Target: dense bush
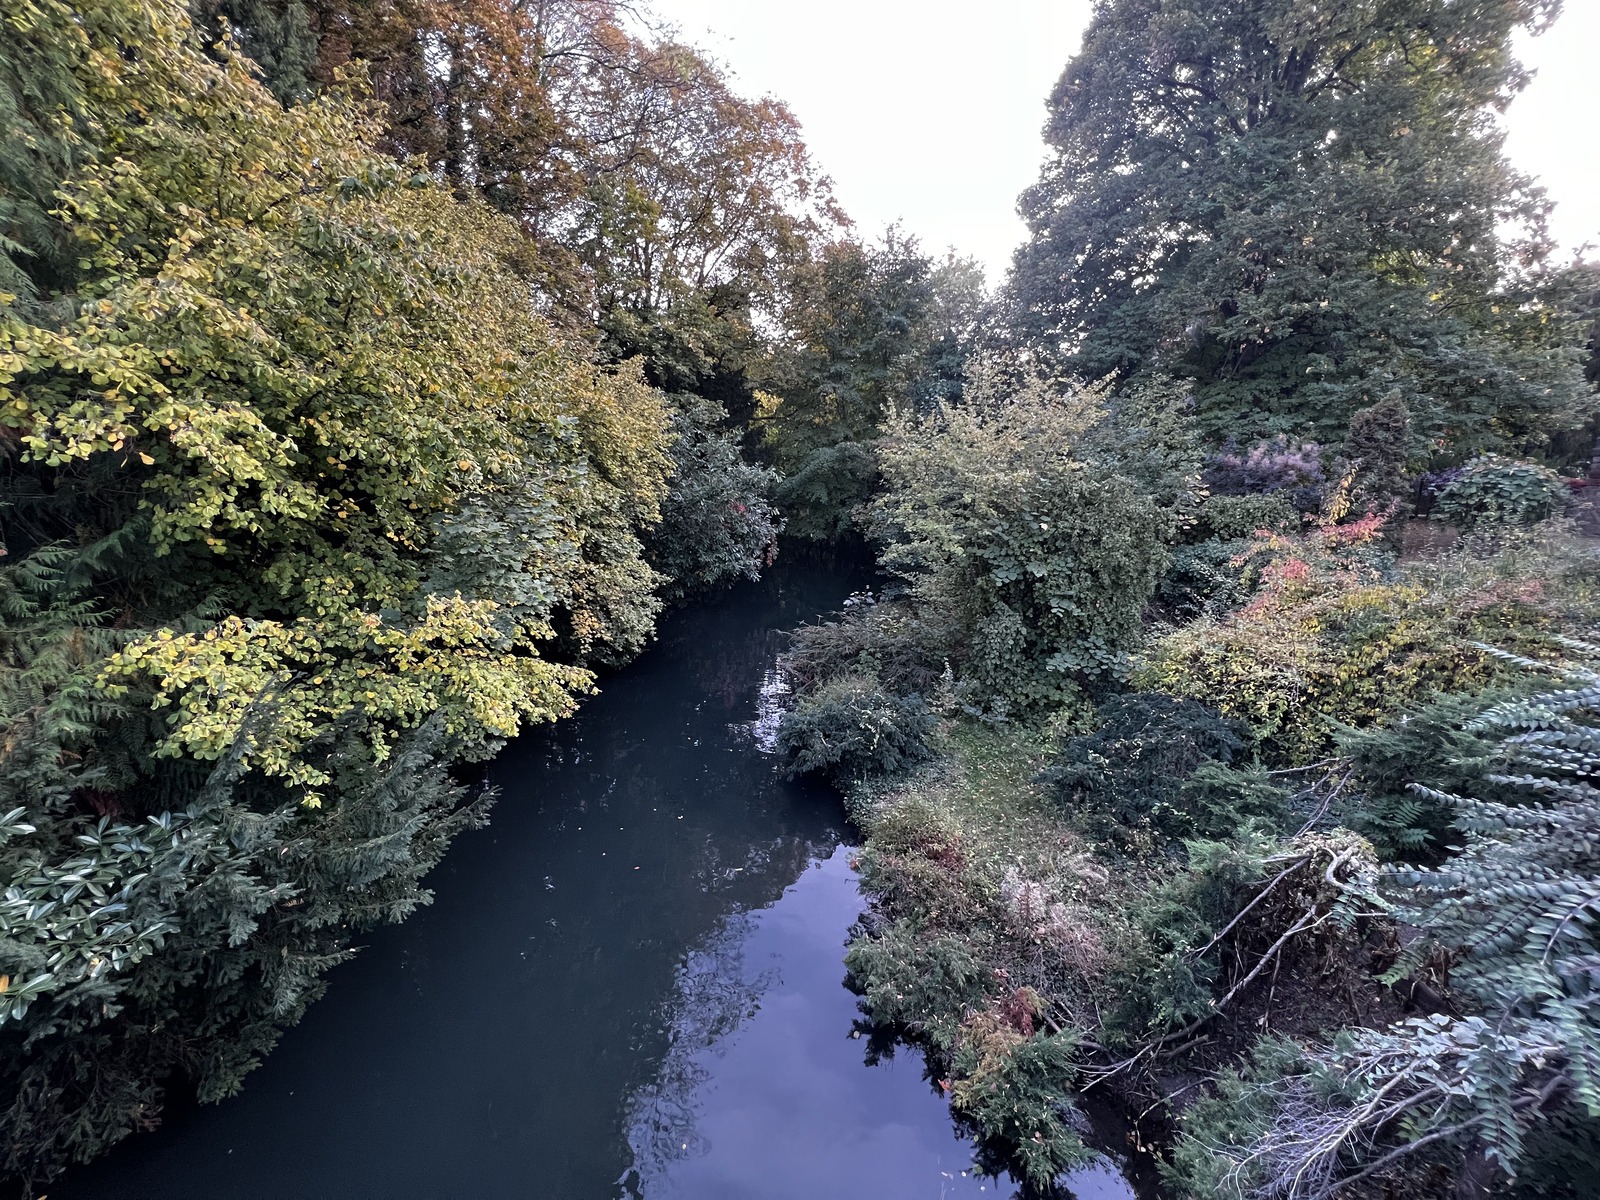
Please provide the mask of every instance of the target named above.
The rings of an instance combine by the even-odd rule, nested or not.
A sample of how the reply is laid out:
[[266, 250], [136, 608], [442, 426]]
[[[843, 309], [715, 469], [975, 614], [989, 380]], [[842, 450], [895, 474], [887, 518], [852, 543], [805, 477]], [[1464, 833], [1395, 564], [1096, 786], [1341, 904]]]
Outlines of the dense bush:
[[1553, 471], [1533, 463], [1513, 461], [1493, 455], [1483, 455], [1455, 472], [1434, 498], [1432, 516], [1464, 528], [1533, 524], [1560, 513], [1569, 501], [1570, 493], [1562, 479]]
[[1470, 793], [1482, 799], [1505, 800], [1507, 789], [1487, 782], [1484, 778], [1495, 751], [1494, 741], [1470, 726], [1493, 695], [1446, 695], [1423, 702], [1414, 710], [1364, 730], [1341, 729], [1336, 737], [1339, 758], [1353, 770], [1348, 796], [1340, 805], [1338, 815], [1343, 823], [1367, 836], [1384, 859], [1414, 861], [1436, 859], [1457, 836], [1452, 827], [1454, 810], [1412, 790], [1414, 784], [1423, 783], [1446, 791]]
[[742, 578], [755, 579], [776, 553], [777, 537], [783, 526], [770, 498], [779, 477], [774, 470], [747, 462], [740, 451], [737, 435], [721, 428], [727, 416], [718, 405], [694, 395], [674, 396], [673, 476], [661, 505], [661, 521], [644, 536], [647, 555], [652, 566], [666, 578], [660, 593], [670, 599], [681, 599], [715, 589]]
[[900, 600], [881, 600], [867, 593], [847, 599], [845, 609], [832, 620], [796, 628], [779, 663], [793, 695], [806, 695], [834, 679], [848, 675], [871, 676], [896, 695], [930, 694], [941, 680], [950, 653], [954, 651], [952, 628], [935, 623], [937, 616]]
[[1495, 666], [1469, 644], [1472, 639], [1523, 640], [1582, 603], [1588, 587], [1587, 554], [1561, 530], [1545, 530], [1488, 549], [1469, 546], [1452, 556], [1396, 569], [1379, 542], [1381, 520], [1372, 516], [1348, 526], [1328, 527], [1298, 540], [1270, 539], [1256, 543], [1251, 553], [1261, 560], [1262, 582], [1251, 601], [1235, 611], [1165, 634], [1147, 649], [1135, 676], [1140, 686], [1202, 701], [1248, 723], [1261, 753], [1279, 762], [1307, 763], [1332, 749], [1335, 726], [1364, 727], [1423, 703], [1437, 691], [1474, 691], [1496, 678]]
[[1219, 495], [1209, 498], [1200, 508], [1201, 533], [1225, 541], [1248, 539], [1260, 531], [1281, 534], [1297, 533], [1301, 524], [1301, 513], [1284, 493], [1254, 493], [1242, 495]]
[[878, 466], [869, 448], [853, 441], [814, 450], [803, 459], [790, 475], [783, 477], [775, 487], [774, 498], [785, 517], [787, 531], [792, 537], [817, 542], [834, 542], [857, 530], [855, 514], [870, 498], [879, 478]]
[[1169, 568], [1157, 587], [1155, 598], [1167, 617], [1187, 621], [1203, 616], [1222, 617], [1248, 602], [1261, 578], [1266, 561], [1249, 541], [1223, 541], [1212, 538], [1193, 544], [1181, 544], [1172, 548]]
[[1298, 511], [1313, 511], [1319, 507], [1329, 482], [1324, 471], [1321, 447], [1314, 443], [1296, 443], [1281, 433], [1276, 439], [1257, 443], [1243, 450], [1231, 439], [1205, 463], [1204, 481], [1216, 496], [1239, 496], [1267, 494], [1284, 496]]
[[1126, 654], [1140, 637], [1143, 610], [1163, 572], [1175, 518], [1146, 491], [1088, 452], [1086, 438], [1105, 416], [1095, 393], [1060, 393], [1036, 385], [1009, 396], [971, 396], [961, 408], [942, 406], [927, 416], [901, 415], [890, 424], [880, 450], [887, 491], [872, 507], [872, 531], [888, 545], [881, 561], [912, 584], [918, 600], [948, 614], [962, 630], [966, 651], [962, 674], [982, 702], [996, 697], [1015, 713], [1059, 706], [1088, 688], [1104, 689], [1122, 675]]
[[1191, 837], [1227, 837], [1252, 817], [1274, 818], [1281, 814], [1284, 794], [1279, 788], [1249, 786], [1255, 777], [1228, 769], [1245, 751], [1247, 729], [1203, 704], [1152, 693], [1131, 693], [1110, 697], [1098, 707], [1098, 730], [1066, 741], [1057, 760], [1043, 774], [1070, 818], [1094, 840], [1120, 849], [1150, 852]]
[[1264, 879], [1266, 858], [1278, 847], [1255, 837], [1243, 837], [1237, 844], [1199, 839], [1186, 846], [1186, 860], [1178, 870], [1152, 881], [1147, 891], [1130, 902], [1130, 916], [1138, 937], [1111, 970], [1114, 1001], [1103, 1015], [1101, 1035], [1109, 1044], [1128, 1045], [1181, 1028], [1214, 1012], [1214, 985], [1224, 965], [1222, 953], [1197, 953], [1204, 947], [1216, 951], [1214, 936], [1239, 911], [1241, 900]]
[[1344, 451], [1354, 472], [1355, 500], [1358, 506], [1373, 511], [1386, 511], [1400, 505], [1407, 490], [1405, 471], [1412, 449], [1409, 411], [1400, 393], [1396, 390], [1377, 404], [1359, 410], [1352, 415]]
[[935, 725], [935, 718], [920, 696], [900, 696], [889, 693], [870, 677], [849, 676], [832, 681], [799, 702], [783, 716], [776, 749], [787, 760], [790, 775], [819, 771], [843, 786], [869, 778], [897, 775], [933, 756], [925, 740]]

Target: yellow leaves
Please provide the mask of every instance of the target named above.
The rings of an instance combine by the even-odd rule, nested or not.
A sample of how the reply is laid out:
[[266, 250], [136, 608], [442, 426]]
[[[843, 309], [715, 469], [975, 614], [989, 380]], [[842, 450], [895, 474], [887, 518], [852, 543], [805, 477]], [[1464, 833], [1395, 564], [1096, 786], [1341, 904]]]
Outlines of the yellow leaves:
[[169, 629], [126, 647], [107, 663], [100, 682], [123, 693], [131, 680], [142, 679], [155, 689], [153, 708], [170, 708], [171, 731], [158, 753], [213, 761], [221, 757], [242, 733], [256, 704], [269, 703], [270, 730], [252, 730], [247, 762], [268, 774], [314, 788], [328, 782], [325, 774], [301, 753], [338, 719], [358, 708], [365, 712], [374, 754], [385, 758], [394, 736], [437, 711], [445, 713], [448, 728], [470, 746], [488, 736], [513, 737], [523, 723], [552, 720], [571, 712], [577, 694], [593, 689], [590, 673], [503, 648], [493, 621], [495, 604], [432, 596], [418, 619], [398, 624], [359, 610], [334, 611], [325, 619], [284, 623], [229, 617], [202, 635], [178, 635]]
[[[385, 165], [365, 145], [361, 110], [334, 100], [285, 111], [237, 64], [218, 64], [173, 42], [163, 59], [139, 65], [140, 136], [82, 167], [63, 186], [63, 212], [81, 242], [86, 283], [77, 319], [60, 326], [0, 315], [0, 417], [32, 460], [61, 464], [115, 452], [104, 467], [141, 498], [158, 552], [203, 545], [225, 593], [249, 597], [272, 622], [230, 617], [195, 635], [164, 629], [129, 645], [107, 664], [102, 682], [117, 695], [144, 681], [170, 724], [162, 753], [215, 760], [240, 738], [253, 703], [273, 699], [271, 732], [251, 733], [250, 763], [314, 790], [321, 778], [305, 748], [336, 719], [363, 710], [379, 754], [399, 731], [440, 710], [467, 744], [565, 714], [592, 681], [587, 672], [538, 658], [533, 642], [552, 636], [548, 623], [512, 625], [492, 603], [417, 595], [439, 514], [457, 511], [471, 491], [521, 487], [529, 474], [547, 482], [549, 534], [526, 563], [512, 544], [482, 549], [500, 564], [530, 572], [553, 604], [569, 606], [584, 637], [642, 640], [650, 627], [652, 579], [633, 536], [657, 511], [669, 471], [666, 406], [635, 366], [607, 375], [565, 349], [527, 303], [527, 286], [498, 256], [520, 237], [508, 222], [443, 190], [384, 191]], [[130, 86], [129, 65], [108, 49], [98, 59], [119, 88]], [[371, 185], [356, 202], [332, 193], [345, 177]], [[188, 62], [194, 78], [173, 74], [175, 62]]]

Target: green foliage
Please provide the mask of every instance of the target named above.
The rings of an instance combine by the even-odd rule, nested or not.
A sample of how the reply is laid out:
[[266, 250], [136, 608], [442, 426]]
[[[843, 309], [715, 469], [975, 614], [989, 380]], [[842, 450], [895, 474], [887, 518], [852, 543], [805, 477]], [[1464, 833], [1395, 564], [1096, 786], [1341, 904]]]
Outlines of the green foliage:
[[586, 664], [624, 659], [648, 638], [659, 603], [640, 542], [667, 491], [669, 412], [634, 369], [600, 370], [564, 343], [532, 308], [534, 264], [514, 226], [381, 154], [368, 110], [340, 92], [286, 110], [228, 44], [206, 53], [177, 3], [49, 4], [5, 16], [0, 53], [9, 100], [0, 188], [9, 254], [32, 290], [0, 297], [0, 426], [5, 495], [0, 601], [0, 885], [0, 1169], [30, 1186], [156, 1119], [162, 1079], [179, 1072], [209, 1101], [231, 1094], [365, 928], [403, 917], [429, 896], [419, 883], [456, 832], [481, 821], [485, 804], [449, 782], [450, 761], [490, 755], [525, 723], [560, 717], [593, 685]]
[[1443, 442], [1470, 450], [1543, 445], [1554, 431], [1581, 424], [1593, 406], [1581, 374], [1584, 336], [1546, 259], [1552, 252], [1540, 190], [1506, 165], [1493, 116], [1529, 78], [1511, 55], [1513, 37], [1554, 17], [1554, 0], [1390, 0], [1315, 6], [1283, 0], [1110, 0], [1100, 5], [1049, 101], [1051, 158], [1020, 204], [1032, 235], [1019, 253], [1008, 297], [1011, 333], [1090, 378], [1157, 371], [1193, 379], [1200, 421], [1214, 442], [1289, 434], [1337, 445], [1357, 412], [1398, 390], [1418, 444]]
[[921, 383], [935, 297], [931, 262], [914, 243], [891, 228], [880, 247], [842, 240], [824, 248], [818, 262], [797, 276], [789, 319], [798, 337], [777, 396], [770, 397], [761, 418], [766, 439], [786, 473], [796, 470], [814, 451], [872, 439], [895, 404], [910, 400]]
[[1099, 706], [1096, 732], [1067, 740], [1058, 758], [1041, 778], [1055, 787], [1058, 800], [1077, 825], [1097, 842], [1119, 850], [1148, 854], [1189, 838], [1215, 838], [1233, 834], [1247, 819], [1280, 816], [1286, 793], [1276, 787], [1256, 786], [1254, 776], [1230, 768], [1246, 746], [1246, 729], [1202, 704], [1151, 693], [1132, 693], [1110, 697]]
[[1198, 839], [1188, 843], [1185, 867], [1158, 881], [1131, 902], [1131, 918], [1139, 934], [1135, 948], [1113, 967], [1113, 1002], [1105, 1013], [1101, 1034], [1108, 1044], [1126, 1045], [1184, 1027], [1214, 1012], [1214, 985], [1224, 964], [1215, 936], [1241, 908], [1241, 898], [1259, 886], [1275, 847], [1250, 831], [1233, 843]]
[[[1321, 1200], [1358, 1178], [1390, 1179], [1418, 1155], [1457, 1160], [1477, 1145], [1493, 1168], [1515, 1177], [1527, 1155], [1527, 1135], [1560, 1111], [1567, 1127], [1600, 1118], [1600, 1032], [1592, 999], [1597, 949], [1593, 916], [1600, 907], [1594, 828], [1600, 819], [1600, 800], [1588, 781], [1600, 756], [1600, 675], [1587, 665], [1558, 668], [1572, 686], [1496, 704], [1465, 725], [1463, 732], [1497, 744], [1487, 783], [1522, 793], [1523, 803], [1477, 798], [1413, 782], [1412, 791], [1452, 811], [1466, 847], [1435, 869], [1400, 868], [1385, 881], [1383, 904], [1426, 935], [1390, 968], [1387, 979], [1401, 978], [1437, 948], [1451, 955], [1451, 989], [1460, 1012], [1410, 1019], [1385, 1029], [1345, 1031], [1328, 1047], [1308, 1047], [1299, 1063], [1284, 1063], [1229, 1084], [1212, 1104], [1199, 1108], [1174, 1161], [1185, 1185], [1204, 1195], [1270, 1194]], [[1600, 646], [1562, 638], [1566, 650], [1592, 664]], [[1560, 1168], [1547, 1144], [1537, 1151], [1546, 1170]], [[1541, 663], [1505, 656], [1514, 664], [1545, 670]], [[1456, 768], [1474, 770], [1471, 756]]]
[[1181, 544], [1172, 548], [1170, 567], [1157, 587], [1156, 599], [1163, 609], [1180, 620], [1190, 621], [1200, 617], [1222, 617], [1247, 603], [1260, 581], [1262, 562], [1249, 541], [1227, 541], [1212, 538], [1193, 544]]
[[1040, 1188], [1083, 1157], [1083, 1147], [1069, 1127], [1071, 1085], [1081, 1052], [1075, 1030], [1094, 1017], [1093, 995], [1105, 985], [1105, 925], [1091, 914], [1090, 904], [1114, 884], [1058, 819], [1042, 788], [1031, 783], [1039, 749], [1025, 731], [966, 724], [951, 730], [945, 762], [886, 788], [857, 788], [850, 796], [851, 812], [869, 837], [856, 862], [872, 908], [853, 932], [846, 961], [865, 1016], [877, 1034], [916, 1040], [932, 1075], [951, 1098], [952, 1110], [977, 1141], [979, 1166], [991, 1171], [1009, 1170]]
[[969, 1020], [966, 1035], [953, 1057], [953, 1069], [960, 1078], [951, 1089], [951, 1110], [971, 1123], [977, 1134], [978, 1162], [993, 1171], [1008, 1169], [1034, 1189], [1046, 1189], [1064, 1170], [1093, 1156], [1068, 1123], [1061, 1094], [1075, 1076], [1076, 1045], [1073, 1036], [1033, 1030], [1037, 997], [1025, 989]]
[[872, 507], [872, 532], [887, 545], [881, 562], [913, 584], [919, 601], [950, 615], [962, 630], [966, 649], [962, 677], [982, 704], [995, 698], [1013, 711], [1058, 707], [1086, 688], [1104, 688], [1122, 675], [1125, 655], [1140, 635], [1142, 613], [1166, 564], [1164, 544], [1176, 522], [1171, 512], [1085, 445], [1087, 436], [1103, 418], [1097, 393], [1057, 395], [1035, 383], [1012, 395], [971, 394], [961, 407], [942, 405], [926, 416], [898, 414], [879, 449], [887, 491]]
[[778, 477], [773, 470], [747, 462], [741, 454], [736, 436], [720, 428], [727, 416], [717, 405], [694, 396], [679, 396], [672, 426], [677, 436], [672, 452], [675, 470], [661, 509], [661, 522], [644, 537], [649, 562], [667, 580], [661, 594], [676, 600], [724, 586], [740, 578], [755, 579], [776, 553], [776, 539], [783, 525], [769, 498]]
[[1337, 734], [1338, 755], [1353, 769], [1351, 797], [1338, 812], [1343, 823], [1369, 837], [1383, 859], [1414, 861], [1438, 857], [1453, 840], [1451, 809], [1414, 792], [1412, 785], [1423, 781], [1449, 792], [1469, 791], [1485, 798], [1507, 790], [1484, 783], [1483, 776], [1494, 752], [1494, 742], [1469, 726], [1484, 708], [1485, 696], [1445, 694], [1389, 721], [1362, 730], [1344, 729]]
[[920, 696], [898, 696], [888, 692], [870, 678], [848, 676], [829, 683], [802, 700], [784, 715], [777, 741], [777, 752], [789, 761], [790, 776], [819, 770], [842, 785], [874, 777], [895, 776], [933, 756], [925, 740], [936, 720]]
[[922, 612], [907, 603], [882, 601], [868, 594], [859, 594], [847, 599], [844, 610], [833, 620], [801, 627], [791, 633], [791, 644], [780, 660], [784, 677], [795, 696], [809, 695], [829, 681], [848, 675], [871, 676], [897, 695], [931, 694], [942, 680], [951, 632], [927, 621]]
[[775, 490], [775, 498], [786, 518], [786, 530], [793, 537], [816, 542], [836, 542], [856, 529], [856, 512], [869, 500], [879, 481], [878, 465], [870, 449], [856, 442], [843, 442], [836, 445], [815, 449], [805, 456], [791, 474], [781, 479]]
[[1554, 471], [1533, 463], [1511, 461], [1494, 455], [1483, 455], [1471, 461], [1439, 492], [1434, 505], [1433, 516], [1464, 528], [1535, 524], [1561, 512], [1571, 498], [1566, 485]]
[[824, 248], [817, 262], [795, 274], [793, 297], [785, 313], [792, 345], [776, 357], [771, 393], [762, 393], [756, 419], [765, 447], [788, 476], [777, 491], [792, 536], [814, 541], [835, 541], [854, 529], [856, 512], [870, 497], [878, 481], [877, 467], [866, 445], [878, 436], [889, 414], [898, 407], [919, 409], [959, 399], [983, 293], [982, 270], [971, 260], [952, 257], [937, 265], [914, 242], [891, 227], [877, 247], [844, 240]]
[[1301, 525], [1301, 515], [1287, 496], [1281, 493], [1261, 494], [1219, 495], [1208, 498], [1201, 507], [1199, 516], [1203, 530], [1211, 536], [1225, 542], [1251, 539], [1258, 531], [1282, 534], [1296, 533]]
[[1304, 1086], [1309, 1068], [1302, 1047], [1291, 1039], [1268, 1035], [1257, 1041], [1242, 1068], [1220, 1072], [1215, 1081], [1215, 1091], [1199, 1099], [1184, 1115], [1184, 1133], [1173, 1149], [1171, 1161], [1163, 1165], [1163, 1173], [1170, 1185], [1184, 1194], [1207, 1200], [1233, 1200], [1252, 1193], [1254, 1182], [1236, 1181], [1230, 1160], [1217, 1153], [1215, 1147], [1249, 1145], [1274, 1123], [1282, 1094], [1295, 1083]]
[[886, 1029], [915, 1028], [926, 1034], [934, 1046], [947, 1052], [959, 1042], [959, 1019], [929, 1022], [929, 1014], [959, 1015], [963, 1010], [984, 1005], [992, 978], [965, 938], [953, 935], [925, 938], [911, 925], [898, 923], [875, 937], [853, 937], [845, 958], [849, 984], [859, 997], [863, 1013], [874, 1026]]
[[1485, 636], [1510, 643], [1539, 638], [1550, 624], [1588, 611], [1593, 601], [1587, 552], [1559, 528], [1540, 529], [1516, 539], [1470, 545], [1440, 559], [1419, 561], [1397, 570], [1379, 540], [1382, 518], [1374, 515], [1344, 526], [1322, 526], [1306, 537], [1258, 539], [1244, 556], [1260, 580], [1248, 604], [1165, 634], [1148, 647], [1134, 677], [1139, 687], [1201, 701], [1247, 723], [1262, 757], [1289, 764], [1309, 763], [1331, 751], [1337, 726], [1363, 728], [1426, 703], [1435, 693], [1482, 690], [1500, 674], [1496, 665], [1468, 643]]

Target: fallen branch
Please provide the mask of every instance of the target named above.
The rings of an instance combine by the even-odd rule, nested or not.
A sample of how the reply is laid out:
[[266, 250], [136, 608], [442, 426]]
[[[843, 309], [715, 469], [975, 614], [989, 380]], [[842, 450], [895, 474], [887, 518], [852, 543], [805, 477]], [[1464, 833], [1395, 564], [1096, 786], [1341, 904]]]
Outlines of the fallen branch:
[[[1229, 990], [1227, 994], [1214, 1004], [1212, 1010], [1182, 1029], [1147, 1042], [1133, 1055], [1099, 1072], [1084, 1087], [1095, 1086], [1136, 1065], [1142, 1060], [1174, 1042], [1182, 1042], [1224, 1011], [1227, 1005], [1257, 978], [1269, 963], [1273, 962], [1284, 947], [1295, 936], [1327, 920], [1327, 914], [1318, 914], [1318, 904], [1314, 904], [1264, 953], [1249, 973]], [[1336, 886], [1343, 887], [1333, 876], [1334, 870], [1355, 855], [1355, 850], [1347, 850], [1333, 858], [1324, 874]]]
[[1202, 957], [1224, 937], [1262, 900], [1275, 889], [1278, 884], [1289, 875], [1310, 861], [1310, 857], [1306, 856], [1297, 860], [1284, 870], [1276, 877], [1218, 933], [1202, 948], [1196, 952], [1190, 952], [1191, 957], [1198, 958]]

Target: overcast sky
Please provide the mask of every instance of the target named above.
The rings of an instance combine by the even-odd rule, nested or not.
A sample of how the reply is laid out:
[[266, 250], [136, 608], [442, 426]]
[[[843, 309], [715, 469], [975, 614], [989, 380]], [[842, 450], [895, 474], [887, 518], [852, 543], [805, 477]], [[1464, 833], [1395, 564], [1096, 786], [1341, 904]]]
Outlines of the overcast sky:
[[[1025, 230], [1014, 209], [1017, 196], [1036, 176], [1043, 154], [1044, 99], [1078, 44], [1089, 13], [1089, 0], [990, 0], [978, 8], [935, 0], [806, 0], [800, 5], [764, 0], [654, 0], [653, 10], [730, 68], [746, 94], [769, 93], [785, 101], [803, 123], [814, 160], [834, 180], [838, 196], [865, 237], [897, 219], [932, 252], [953, 246], [987, 264], [991, 284], [998, 282]], [[1566, 14], [1551, 33], [1521, 43], [1522, 58], [1540, 73], [1509, 114], [1510, 154], [1517, 166], [1541, 178], [1558, 205], [1553, 228], [1567, 249], [1600, 239], [1600, 152], [1593, 142], [1600, 119], [1600, 0], [1568, 0]]]

